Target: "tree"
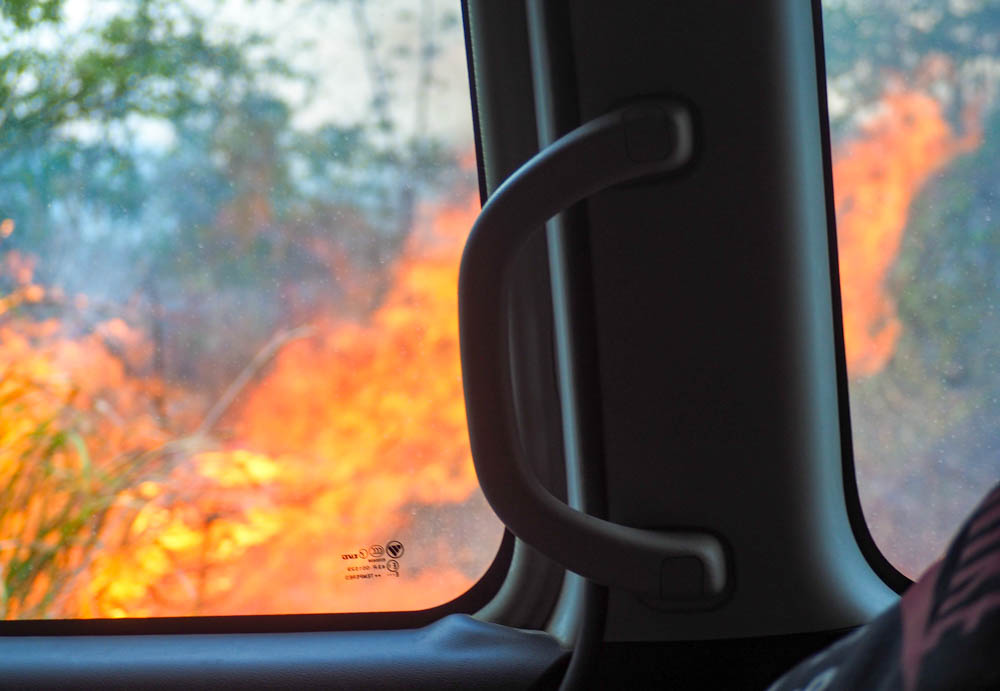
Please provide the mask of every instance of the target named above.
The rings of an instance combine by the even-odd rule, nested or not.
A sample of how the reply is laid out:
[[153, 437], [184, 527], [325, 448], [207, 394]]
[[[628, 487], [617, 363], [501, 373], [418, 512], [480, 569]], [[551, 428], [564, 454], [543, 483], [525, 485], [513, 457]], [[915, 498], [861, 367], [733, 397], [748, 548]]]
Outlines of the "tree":
[[831, 120], [836, 134], [848, 134], [858, 115], [877, 102], [889, 81], [898, 80], [932, 93], [950, 113], [953, 122], [960, 127], [962, 111], [969, 108], [985, 111], [995, 106], [1000, 86], [1000, 57], [995, 49], [1000, 37], [1000, 7], [990, 0], [972, 0], [960, 3], [937, 0], [896, 0], [892, 2], [865, 0], [825, 0], [823, 14], [826, 61], [829, 86], [837, 99], [831, 106]]

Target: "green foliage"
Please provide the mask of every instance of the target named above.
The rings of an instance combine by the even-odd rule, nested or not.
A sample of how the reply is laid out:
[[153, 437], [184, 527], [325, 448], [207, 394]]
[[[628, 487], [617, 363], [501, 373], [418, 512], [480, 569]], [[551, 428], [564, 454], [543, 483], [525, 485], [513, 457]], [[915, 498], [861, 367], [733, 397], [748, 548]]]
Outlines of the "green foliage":
[[[995, 365], [1000, 354], [1000, 221], [995, 181], [1000, 179], [1000, 142], [996, 136], [987, 136], [981, 147], [973, 153], [959, 159], [940, 177], [930, 182], [911, 210], [911, 217], [892, 279], [906, 338], [912, 339], [920, 355], [919, 364], [929, 375], [985, 397], [1000, 388], [1000, 374]], [[1000, 131], [1000, 114], [994, 114], [984, 129], [991, 134]]]
[[848, 71], [861, 59], [878, 68], [893, 68], [903, 73], [915, 66], [920, 59], [932, 53], [944, 54], [959, 62], [992, 53], [1000, 28], [1000, 9], [990, 0], [956, 3], [939, 0], [903, 0], [899, 2], [858, 2], [854, 0], [825, 0], [823, 18], [828, 71], [835, 75]]
[[55, 22], [59, 20], [63, 3], [63, 0], [4, 0], [0, 7], [0, 18], [9, 20], [19, 29], [25, 29], [43, 22]]
[[[851, 108], [831, 113], [835, 135], [850, 129], [852, 117], [880, 99], [887, 84], [894, 79], [919, 84], [920, 88], [933, 90], [944, 103], [954, 121], [958, 124], [962, 108], [984, 106], [982, 97], [997, 88], [1000, 62], [996, 47], [1000, 44], [1000, 6], [993, 0], [971, 0], [959, 3], [940, 0], [899, 0], [895, 2], [864, 0], [823, 0], [824, 44], [828, 77], [841, 96], [851, 101]], [[925, 70], [926, 60], [942, 57], [947, 63], [946, 74], [932, 75], [933, 70]]]
[[0, 215], [16, 219], [22, 230], [14, 241], [41, 254], [51, 253], [58, 233], [60, 244], [73, 229], [52, 213], [54, 206], [63, 205], [110, 215], [111, 219], [135, 219], [151, 196], [150, 181], [138, 173], [140, 152], [134, 143], [137, 125], [158, 121], [171, 133], [181, 129], [211, 131], [223, 111], [234, 107], [218, 97], [248, 93], [257, 75], [243, 54], [244, 46], [208, 42], [201, 17], [178, 4], [159, 0], [143, 0], [128, 5], [129, 10], [76, 36], [66, 36], [56, 49], [46, 50], [17, 43], [0, 56], [0, 190]]
[[[79, 412], [67, 407], [51, 417], [36, 421], [21, 443], [11, 442], [11, 429], [5, 429], [8, 446], [2, 453], [7, 464], [16, 453], [16, 469], [0, 474], [0, 555], [0, 618], [36, 618], [45, 616], [85, 570], [99, 543], [101, 531], [109, 512], [125, 490], [135, 485], [147, 470], [153, 454], [127, 454], [108, 463], [94, 463], [74, 422]], [[29, 398], [38, 394], [29, 383], [0, 399], [0, 415], [6, 420], [24, 421]]]
[[[393, 140], [397, 117], [388, 109], [396, 91], [391, 65], [392, 46], [382, 46], [368, 22], [364, 3], [352, 3], [375, 96], [369, 117], [352, 126], [325, 124], [312, 133], [292, 129], [290, 107], [266, 86], [279, 78], [312, 88], [309, 76], [297, 73], [269, 52], [268, 43], [259, 37], [210, 38], [203, 6], [170, 0], [137, 0], [103, 22], [72, 33], [59, 22], [58, 6], [38, 2], [4, 6], [10, 17], [52, 16], [45, 30], [59, 34], [60, 42], [13, 40], [0, 49], [0, 218], [14, 218], [19, 231], [4, 245], [47, 257], [40, 278], [59, 282], [65, 290], [94, 292], [93, 273], [73, 271], [71, 265], [84, 265], [88, 257], [116, 257], [115, 285], [95, 288], [111, 296], [133, 291], [151, 275], [176, 274], [175, 256], [196, 256], [203, 248], [220, 247], [218, 254], [199, 257], [221, 283], [241, 275], [248, 280], [289, 243], [280, 234], [330, 225], [325, 214], [331, 204], [352, 206], [384, 229], [371, 266], [387, 264], [407, 231], [415, 189], [432, 187], [442, 166], [451, 162], [451, 153], [423, 133], [437, 28], [424, 32], [420, 94], [417, 99], [418, 134], [409, 143]], [[29, 36], [40, 27], [23, 21], [0, 31], [0, 39]], [[160, 150], [146, 143], [150, 131], [160, 132]], [[198, 282], [207, 275], [203, 266], [191, 280]], [[149, 262], [153, 246], [159, 259]], [[142, 227], [141, 238], [129, 229]]]

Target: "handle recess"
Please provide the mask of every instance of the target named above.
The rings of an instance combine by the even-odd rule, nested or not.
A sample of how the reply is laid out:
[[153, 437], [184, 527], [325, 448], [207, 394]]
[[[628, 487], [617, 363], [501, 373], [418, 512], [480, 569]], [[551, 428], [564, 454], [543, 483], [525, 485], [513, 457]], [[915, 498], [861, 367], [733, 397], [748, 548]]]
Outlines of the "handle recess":
[[491, 195], [472, 229], [463, 254], [459, 282], [459, 317], [462, 367], [472, 453], [481, 488], [495, 512], [514, 534], [572, 571], [603, 584], [620, 587], [654, 599], [696, 605], [718, 601], [727, 589], [726, 551], [721, 541], [711, 533], [692, 530], [643, 529], [616, 524], [575, 510], [552, 495], [538, 481], [524, 457], [514, 421], [512, 389], [506, 345], [507, 333], [505, 278], [517, 252], [529, 235], [560, 211], [607, 187], [678, 169], [691, 159], [693, 148], [693, 129], [689, 111], [674, 101], [652, 100], [618, 109], [582, 125], [544, 149], [515, 172]]

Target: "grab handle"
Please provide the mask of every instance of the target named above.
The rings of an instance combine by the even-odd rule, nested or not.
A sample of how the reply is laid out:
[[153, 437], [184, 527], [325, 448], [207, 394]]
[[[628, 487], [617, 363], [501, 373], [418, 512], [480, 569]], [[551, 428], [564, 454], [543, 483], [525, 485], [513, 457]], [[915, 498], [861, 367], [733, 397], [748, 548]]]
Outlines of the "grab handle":
[[506, 180], [489, 199], [471, 230], [462, 259], [459, 282], [461, 359], [472, 454], [481, 487], [492, 508], [513, 533], [570, 570], [605, 585], [620, 587], [657, 600], [681, 602], [696, 606], [718, 600], [728, 588], [726, 550], [717, 536], [697, 530], [647, 529], [626, 526], [599, 519], [576, 510], [554, 497], [536, 478], [524, 457], [514, 421], [512, 388], [507, 351], [506, 276], [518, 250], [532, 232], [556, 214], [604, 188], [677, 169], [690, 160], [693, 149], [693, 128], [689, 111], [675, 101], [655, 100], [620, 108], [580, 126], [541, 151]]

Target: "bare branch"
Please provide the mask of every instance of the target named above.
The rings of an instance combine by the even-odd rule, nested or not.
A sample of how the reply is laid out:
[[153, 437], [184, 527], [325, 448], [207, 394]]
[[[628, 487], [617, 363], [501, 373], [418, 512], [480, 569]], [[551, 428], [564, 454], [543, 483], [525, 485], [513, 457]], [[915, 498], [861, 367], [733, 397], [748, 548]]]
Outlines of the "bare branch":
[[264, 366], [279, 352], [282, 347], [291, 341], [307, 337], [313, 333], [313, 327], [307, 325], [278, 332], [264, 345], [227, 388], [208, 412], [194, 433], [195, 437], [207, 435], [211, 431], [242, 391], [253, 379]]

